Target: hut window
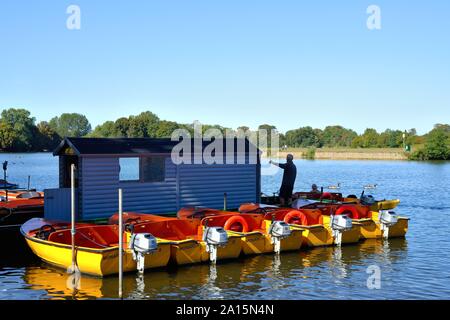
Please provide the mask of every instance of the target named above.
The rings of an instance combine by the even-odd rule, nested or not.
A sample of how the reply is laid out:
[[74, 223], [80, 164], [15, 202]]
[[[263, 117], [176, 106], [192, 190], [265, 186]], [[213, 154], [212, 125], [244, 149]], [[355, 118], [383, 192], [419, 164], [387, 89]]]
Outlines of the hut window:
[[165, 180], [165, 158], [160, 156], [155, 156], [151, 157], [141, 157], [141, 173], [140, 177], [142, 182], [161, 182]]
[[120, 181], [139, 181], [139, 160], [138, 156], [133, 158], [119, 158], [120, 172], [120, 176], [119, 174]]

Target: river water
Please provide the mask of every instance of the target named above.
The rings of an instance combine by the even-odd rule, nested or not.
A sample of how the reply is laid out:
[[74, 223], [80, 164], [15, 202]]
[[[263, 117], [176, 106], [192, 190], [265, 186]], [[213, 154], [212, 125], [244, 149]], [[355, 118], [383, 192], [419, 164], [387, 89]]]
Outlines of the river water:
[[[227, 262], [219, 262], [215, 268], [205, 264], [158, 270], [148, 270], [142, 279], [133, 274], [124, 275], [124, 297], [130, 299], [421, 299], [450, 299], [450, 196], [447, 191], [450, 184], [450, 163], [431, 163], [392, 161], [312, 161], [300, 160], [295, 162], [299, 170], [295, 190], [307, 190], [313, 182], [321, 186], [341, 184], [341, 191], [345, 194], [359, 194], [365, 184], [379, 184], [371, 193], [377, 198], [400, 198], [402, 202], [396, 212], [411, 218], [410, 227], [406, 239], [393, 239], [388, 241], [370, 240], [340, 248], [327, 247], [282, 254], [278, 257], [271, 255], [255, 256]], [[16, 257], [0, 260], [0, 299], [70, 299], [117, 298], [117, 277], [101, 279], [82, 276], [78, 291], [67, 289], [68, 276], [61, 270], [49, 266], [35, 258], [20, 259], [19, 251]], [[57, 187], [58, 175], [57, 159], [46, 153], [33, 154], [0, 154], [0, 161], [8, 160], [10, 164], [9, 179], [26, 187], [27, 176], [31, 174], [31, 186], [38, 189]], [[262, 177], [262, 191], [269, 194], [278, 190], [282, 172]], [[371, 268], [379, 268], [381, 275], [380, 288], [371, 290], [367, 284]]]

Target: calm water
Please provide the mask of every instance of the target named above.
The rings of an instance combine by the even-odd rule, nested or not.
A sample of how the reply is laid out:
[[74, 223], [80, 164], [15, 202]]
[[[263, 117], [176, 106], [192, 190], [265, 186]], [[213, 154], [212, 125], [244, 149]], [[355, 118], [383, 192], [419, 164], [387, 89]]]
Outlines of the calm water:
[[[341, 248], [323, 248], [293, 253], [286, 253], [277, 258], [272, 255], [257, 256], [219, 264], [214, 269], [206, 264], [162, 270], [147, 271], [142, 280], [133, 274], [126, 275], [124, 286], [125, 296], [130, 299], [356, 299], [450, 299], [450, 197], [448, 193], [450, 178], [450, 163], [428, 163], [373, 161], [297, 161], [298, 174], [296, 190], [306, 190], [313, 183], [325, 186], [341, 183], [343, 194], [359, 194], [365, 184], [379, 184], [378, 188], [372, 193], [378, 198], [400, 198], [402, 202], [397, 211], [412, 218], [406, 239], [397, 239], [384, 242], [372, 240]], [[117, 277], [102, 279], [82, 277], [80, 289], [75, 293], [67, 289], [68, 276], [60, 270], [48, 266], [35, 259], [28, 259], [24, 262], [12, 257], [7, 260], [0, 261], [0, 299], [58, 299], [117, 298]], [[10, 164], [9, 179], [26, 187], [27, 176], [31, 175], [31, 185], [39, 189], [57, 186], [57, 159], [48, 154], [0, 154], [0, 161], [8, 160]], [[367, 268], [375, 264], [381, 268], [381, 290], [371, 290], [367, 288]], [[264, 176], [262, 180], [263, 193], [276, 192], [282, 176], [280, 172], [273, 176]]]

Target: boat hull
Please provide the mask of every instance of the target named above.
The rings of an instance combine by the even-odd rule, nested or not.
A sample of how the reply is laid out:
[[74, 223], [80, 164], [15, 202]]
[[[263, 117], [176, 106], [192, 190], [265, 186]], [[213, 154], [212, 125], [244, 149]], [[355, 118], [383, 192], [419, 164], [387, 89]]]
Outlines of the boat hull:
[[[383, 237], [383, 233], [379, 219], [379, 212], [372, 212], [372, 219], [366, 219], [356, 220], [356, 222], [360, 224], [361, 238], [368, 239], [375, 239]], [[409, 218], [403, 217], [398, 217], [398, 221], [393, 225], [389, 227], [388, 238], [394, 238], [405, 237], [408, 230], [409, 222]]]
[[174, 242], [171, 246], [171, 263], [179, 265], [193, 264], [202, 262], [202, 247], [200, 243], [194, 240], [189, 240], [185, 241]]
[[[76, 263], [81, 273], [99, 277], [107, 276], [118, 273], [118, 264], [119, 258], [118, 247], [98, 250], [80, 247], [76, 247]], [[26, 237], [26, 241], [28, 245], [34, 253], [36, 255], [45, 262], [60, 268], [67, 269], [72, 264], [72, 255], [71, 246], [51, 242], [30, 237]], [[167, 265], [170, 257], [170, 243], [160, 242], [156, 252], [150, 254], [145, 257], [145, 269], [163, 267]], [[136, 263], [133, 259], [131, 250], [126, 249], [123, 258], [123, 271], [126, 272], [136, 271]]]
[[[235, 235], [228, 235], [228, 241], [226, 245], [218, 248], [217, 253], [217, 260], [235, 259], [239, 257], [242, 249], [241, 236]], [[210, 261], [210, 256], [206, 249], [206, 243], [202, 241], [201, 243], [202, 251], [201, 250], [202, 256], [202, 262]]]
[[[312, 247], [331, 246], [335, 244], [335, 239], [332, 230], [327, 225], [323, 225], [301, 226], [303, 225], [296, 226], [292, 226], [303, 229], [302, 236], [302, 247]], [[360, 238], [360, 225], [354, 224], [350, 230], [343, 231], [342, 236], [342, 244], [353, 244], [359, 242]]]
[[378, 201], [369, 208], [373, 211], [387, 210], [391, 210], [394, 209], [399, 205], [400, 201], [399, 199], [396, 199], [392, 200], [388, 200]]
[[[256, 232], [252, 232], [242, 233], [230, 231], [229, 234], [236, 234], [240, 236], [241, 240], [242, 253], [245, 255], [254, 255], [274, 252], [274, 244], [272, 243], [272, 239], [270, 235], [265, 233], [254, 231]], [[300, 250], [303, 241], [302, 234], [303, 230], [299, 228], [291, 228], [292, 232], [290, 236], [285, 238], [281, 240], [280, 251], [291, 251]]]

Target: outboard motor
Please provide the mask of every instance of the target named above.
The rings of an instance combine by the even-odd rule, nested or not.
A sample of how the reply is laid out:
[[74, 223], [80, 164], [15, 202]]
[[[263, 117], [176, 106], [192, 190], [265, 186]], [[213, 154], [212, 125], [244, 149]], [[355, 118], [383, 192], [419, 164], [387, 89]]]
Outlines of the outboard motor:
[[274, 252], [278, 254], [281, 250], [281, 240], [290, 236], [292, 231], [291, 230], [289, 224], [283, 221], [272, 221], [272, 223], [269, 230], [269, 234], [271, 235], [271, 242], [274, 246]]
[[334, 215], [330, 216], [330, 224], [331, 226], [335, 244], [340, 246], [342, 243], [342, 236], [343, 232], [351, 229], [352, 227], [352, 219], [349, 217], [345, 215]]
[[228, 236], [226, 231], [221, 227], [206, 227], [203, 234], [203, 240], [206, 244], [206, 252], [209, 252], [210, 256], [210, 260], [212, 263], [216, 263], [217, 257], [217, 251], [218, 247], [221, 247], [226, 245], [228, 241]]
[[152, 234], [148, 233], [139, 233], [135, 234], [132, 234], [129, 244], [129, 249], [131, 249], [133, 254], [133, 260], [137, 262], [137, 269], [139, 273], [143, 273], [145, 264], [145, 255], [149, 254], [157, 250], [157, 240]]
[[366, 205], [370, 205], [368, 206], [375, 204], [376, 202], [375, 198], [371, 195], [362, 195], [360, 199], [361, 203], [361, 204]]
[[394, 225], [398, 222], [398, 217], [395, 213], [394, 211], [386, 210], [381, 210], [380, 213], [380, 218], [381, 230], [383, 233], [383, 238], [388, 239], [389, 237], [389, 228]]

